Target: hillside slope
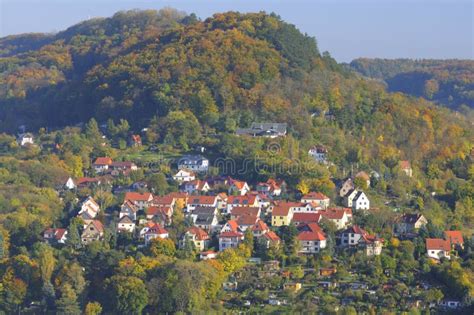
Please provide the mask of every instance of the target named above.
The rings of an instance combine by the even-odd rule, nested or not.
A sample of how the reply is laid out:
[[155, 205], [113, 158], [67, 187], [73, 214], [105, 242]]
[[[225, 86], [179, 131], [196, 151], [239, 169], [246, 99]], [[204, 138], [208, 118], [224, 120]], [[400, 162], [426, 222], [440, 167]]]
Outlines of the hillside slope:
[[[337, 130], [350, 142], [341, 154], [352, 148], [359, 150], [366, 161], [388, 161], [403, 157], [413, 160], [462, 157], [469, 153], [472, 129], [466, 120], [423, 100], [387, 93], [382, 85], [362, 79], [342, 68], [327, 53], [319, 54], [315, 39], [301, 33], [293, 26], [282, 21], [278, 16], [263, 13], [243, 14], [232, 12], [217, 14], [203, 22], [170, 9], [162, 11], [133, 11], [116, 13], [112, 18], [88, 20], [55, 35], [53, 39], [46, 36], [44, 46], [33, 40], [30, 48], [21, 40], [17, 47], [9, 39], [3, 39], [1, 48], [10, 47], [11, 55], [0, 58], [0, 129], [14, 132], [19, 124], [26, 124], [29, 129], [36, 130], [40, 127], [58, 127], [84, 122], [93, 117], [102, 122], [110, 118], [117, 122], [124, 117], [136, 129], [153, 125], [174, 110], [190, 111], [187, 116], [194, 116], [206, 132], [233, 132], [236, 126], [245, 126], [254, 121], [269, 120], [289, 123], [291, 134], [301, 141], [309, 143], [324, 137], [315, 131], [323, 127]], [[331, 138], [337, 133], [330, 131], [323, 139], [333, 146]], [[167, 133], [158, 127], [157, 133]]]

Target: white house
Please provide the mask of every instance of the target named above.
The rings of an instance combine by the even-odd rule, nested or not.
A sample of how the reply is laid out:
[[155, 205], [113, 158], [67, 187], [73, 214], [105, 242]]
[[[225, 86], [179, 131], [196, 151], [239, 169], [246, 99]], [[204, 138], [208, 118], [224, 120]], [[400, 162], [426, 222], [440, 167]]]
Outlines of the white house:
[[238, 195], [243, 196], [247, 194], [250, 190], [249, 185], [244, 181], [233, 180], [232, 179], [231, 184], [228, 190], [228, 194], [231, 195]]
[[108, 170], [111, 165], [113, 162], [111, 158], [107, 157], [99, 157], [93, 162], [92, 166], [94, 169], [96, 173], [102, 173]]
[[206, 193], [210, 191], [210, 186], [207, 181], [203, 181], [198, 179], [193, 180], [188, 182], [184, 182], [181, 187], [181, 191], [185, 192], [191, 195], [192, 194], [197, 194]]
[[150, 205], [153, 200], [153, 196], [151, 193], [147, 192], [143, 193], [131, 192], [127, 192], [124, 197], [124, 201], [129, 201], [136, 206], [140, 210], [142, 210]]
[[339, 244], [342, 247], [352, 247], [356, 246], [364, 248], [366, 252], [367, 256], [372, 256], [381, 254], [383, 244], [383, 240], [374, 235], [369, 234], [368, 232], [356, 225], [354, 225], [338, 234]]
[[179, 183], [187, 182], [192, 181], [196, 179], [195, 174], [194, 172], [184, 169], [180, 169], [174, 176], [173, 174], [173, 179]]
[[119, 213], [119, 219], [126, 216], [135, 221], [137, 220], [137, 215], [138, 207], [134, 205], [131, 201], [127, 200], [126, 199], [122, 205], [121, 204], [121, 209]]
[[72, 190], [76, 188], [76, 185], [74, 181], [71, 177], [69, 177], [64, 185], [65, 188], [69, 190]]
[[135, 230], [135, 223], [130, 217], [126, 216], [122, 216], [117, 224], [117, 230], [120, 232], [128, 232], [133, 233]]
[[451, 245], [451, 244], [449, 240], [439, 239], [435, 239], [427, 238], [426, 241], [426, 245], [427, 253], [428, 257], [438, 260], [442, 258], [450, 259]]
[[366, 195], [363, 191], [359, 191], [355, 189], [349, 193], [345, 198], [345, 205], [354, 209], [355, 210], [366, 210], [370, 209], [370, 202]]
[[20, 146], [30, 145], [34, 144], [34, 139], [32, 134], [30, 133], [19, 134], [17, 141]]
[[186, 169], [198, 172], [207, 172], [209, 168], [209, 160], [206, 158], [200, 155], [186, 155], [188, 156], [184, 156], [178, 160], [178, 169]]
[[351, 222], [352, 218], [352, 210], [349, 208], [331, 208], [324, 211], [319, 212], [323, 218], [333, 222], [338, 230], [343, 229]]
[[93, 198], [89, 196], [88, 198], [87, 198], [81, 203], [79, 213], [77, 214], [81, 215], [85, 213], [91, 218], [95, 218], [100, 210], [100, 206], [97, 204]]
[[315, 159], [318, 163], [323, 163], [324, 165], [327, 161], [327, 150], [324, 146], [318, 145], [309, 149], [308, 154]]
[[67, 238], [67, 230], [63, 228], [49, 228], [44, 231], [43, 236], [44, 240], [50, 243], [57, 243], [64, 244]]
[[298, 227], [299, 231], [297, 238], [300, 244], [300, 248], [299, 253], [307, 254], [311, 254], [318, 253], [322, 249], [326, 248], [327, 244], [326, 238], [321, 228], [315, 223], [308, 223], [310, 224], [305, 224]]

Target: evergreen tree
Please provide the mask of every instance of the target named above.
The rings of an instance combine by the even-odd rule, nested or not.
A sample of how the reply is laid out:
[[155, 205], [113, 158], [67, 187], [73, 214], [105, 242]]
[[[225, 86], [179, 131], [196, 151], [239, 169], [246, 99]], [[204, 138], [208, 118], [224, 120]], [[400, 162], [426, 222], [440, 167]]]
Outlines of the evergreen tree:
[[73, 219], [70, 224], [68, 228], [67, 238], [66, 241], [66, 245], [73, 249], [74, 250], [80, 248], [82, 244], [79, 232], [79, 221], [78, 223], [76, 219]]
[[82, 314], [77, 300], [77, 296], [72, 286], [66, 283], [61, 288], [61, 295], [60, 299], [56, 302], [57, 312], [59, 314], [65, 314], [69, 315]]

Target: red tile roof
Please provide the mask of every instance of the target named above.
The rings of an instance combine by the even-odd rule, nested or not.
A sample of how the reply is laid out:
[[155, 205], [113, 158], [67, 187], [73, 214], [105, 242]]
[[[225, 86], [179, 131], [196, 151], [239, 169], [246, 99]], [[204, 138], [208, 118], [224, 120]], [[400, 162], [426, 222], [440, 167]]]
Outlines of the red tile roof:
[[299, 233], [297, 237], [299, 241], [321, 241], [326, 239], [324, 233], [320, 227], [315, 223], [310, 223], [299, 227], [300, 232]]
[[252, 231], [268, 231], [269, 229], [267, 225], [264, 221], [259, 219], [254, 225], [252, 228]]
[[172, 215], [173, 211], [171, 207], [167, 206], [154, 206], [146, 208], [146, 212], [147, 216], [150, 215], [154, 216], [163, 215], [167, 217], [169, 217]]
[[196, 239], [201, 241], [203, 240], [207, 240], [210, 238], [207, 232], [200, 228], [195, 226], [191, 227], [186, 231], [188, 232], [191, 234], [192, 234], [196, 235]]
[[371, 179], [370, 178], [369, 175], [365, 172], [363, 171], [358, 172], [355, 176], [357, 178], [361, 178], [367, 181]]
[[233, 232], [234, 231], [238, 231], [238, 224], [236, 220], [229, 220], [227, 223]]
[[243, 206], [241, 207], [233, 207], [231, 213], [232, 217], [237, 217], [243, 215], [252, 215], [256, 216], [259, 215], [260, 211], [260, 208], [256, 207], [253, 207]]
[[279, 236], [274, 232], [273, 231], [269, 231], [262, 236], [266, 238], [269, 240], [275, 242], [279, 242], [280, 240]]
[[295, 213], [293, 216], [293, 217], [292, 221], [296, 223], [302, 223], [319, 222], [321, 218], [321, 214], [319, 213], [306, 213], [303, 212], [299, 213]]
[[228, 204], [237, 205], [253, 205], [255, 202], [257, 196], [255, 195], [246, 195], [244, 196], [229, 196], [227, 202]]
[[171, 196], [167, 195], [163, 196], [155, 196], [153, 199], [152, 204], [156, 206], [172, 206], [175, 198]]
[[237, 189], [241, 190], [245, 187], [246, 183], [245, 181], [233, 180], [232, 183]]
[[240, 215], [237, 219], [237, 223], [240, 225], [238, 226], [248, 226], [253, 225], [257, 222], [258, 218], [256, 215], [252, 214], [242, 214], [244, 215]]
[[212, 205], [216, 203], [216, 196], [193, 196], [189, 198], [188, 203], [188, 204], [192, 204], [194, 205], [198, 204], [203, 205]]
[[110, 157], [98, 157], [94, 162], [93, 164], [96, 165], [111, 165], [113, 161], [112, 160]]
[[324, 211], [321, 211], [320, 214], [324, 217], [330, 220], [338, 220], [342, 219], [345, 213], [347, 213], [345, 209], [343, 208], [331, 208]]
[[168, 234], [168, 231], [160, 225], [156, 223], [154, 225], [150, 226], [148, 231], [145, 233], [149, 235], [152, 234], [157, 234], [159, 235]]
[[143, 193], [131, 192], [127, 192], [125, 195], [124, 200], [137, 201], [149, 201], [154, 198], [153, 197], [151, 193], [147, 192]]
[[320, 192], [310, 192], [302, 197], [301, 199], [305, 199], [320, 200], [325, 200], [330, 198], [326, 196], [326, 195]]
[[445, 238], [451, 242], [451, 244], [458, 245], [463, 245], [464, 241], [463, 242], [463, 237], [461, 231], [456, 230], [454, 231], [446, 231], [444, 232], [445, 236]]
[[451, 249], [451, 244], [449, 240], [437, 239], [432, 239], [428, 238], [427, 240], [426, 238], [426, 246], [427, 250], [437, 250], [450, 251]]
[[244, 235], [243, 233], [234, 231], [230, 231], [228, 232], [224, 232], [219, 235], [219, 238], [226, 238], [239, 237], [243, 237]]
[[400, 167], [405, 170], [410, 169], [411, 167], [411, 165], [409, 161], [407, 160], [403, 160], [401, 161], [400, 162]]

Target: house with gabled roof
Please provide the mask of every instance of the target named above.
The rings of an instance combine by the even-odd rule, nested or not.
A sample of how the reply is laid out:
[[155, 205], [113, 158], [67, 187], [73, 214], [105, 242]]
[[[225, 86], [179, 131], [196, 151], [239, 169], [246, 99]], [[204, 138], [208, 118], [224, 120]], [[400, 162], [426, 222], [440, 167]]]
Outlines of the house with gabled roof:
[[271, 215], [272, 219], [271, 220], [272, 226], [285, 226], [290, 224], [292, 220], [294, 214], [293, 209], [290, 204], [286, 203], [277, 203], [277, 204], [271, 207]]
[[181, 186], [180, 190], [187, 193], [191, 195], [196, 194], [204, 194], [210, 191], [210, 186], [206, 181], [198, 180], [200, 179], [195, 179], [195, 180], [184, 182]]
[[236, 195], [243, 196], [247, 194], [250, 190], [250, 188], [247, 182], [238, 180], [232, 179], [228, 190], [228, 194], [231, 195]]
[[227, 213], [232, 213], [233, 208], [238, 207], [260, 207], [258, 196], [250, 194], [248, 194], [244, 196], [228, 196], [227, 201]]
[[324, 194], [320, 192], [311, 192], [302, 196], [301, 201], [302, 203], [311, 204], [315, 207], [320, 207], [324, 209], [328, 208], [330, 205], [330, 198]]
[[100, 211], [100, 207], [94, 199], [90, 196], [89, 195], [80, 205], [80, 209], [78, 213], [80, 216], [85, 213], [86, 213], [88, 217], [93, 218], [95, 218], [99, 212]]
[[317, 162], [319, 163], [326, 164], [327, 162], [327, 155], [328, 151], [327, 148], [321, 145], [316, 145], [308, 150], [308, 154]]
[[444, 231], [445, 239], [450, 241], [450, 242], [454, 249], [464, 249], [464, 242], [463, 237], [461, 231], [457, 230], [452, 230], [450, 231]]
[[194, 172], [189, 170], [183, 169], [182, 169], [177, 172], [177, 173], [173, 175], [173, 179], [179, 183], [180, 184], [185, 183], [183, 182], [188, 182], [192, 181], [196, 179], [196, 176]]
[[203, 251], [208, 248], [210, 241], [210, 237], [206, 231], [198, 227], [194, 226], [187, 229], [187, 230], [180, 241], [180, 247], [182, 248], [184, 247], [186, 242], [191, 242], [193, 243], [195, 248], [200, 251]]
[[401, 216], [397, 218], [396, 224], [395, 226], [395, 230], [398, 235], [402, 235], [415, 234], [421, 228], [425, 226], [428, 222], [425, 216], [419, 213], [410, 214], [406, 213]]
[[427, 254], [429, 258], [434, 258], [432, 259], [440, 260], [441, 258], [445, 258], [449, 260], [451, 257], [451, 244], [449, 238], [448, 240], [432, 238], [428, 238], [425, 240], [426, 244]]
[[246, 213], [244, 214], [239, 216], [234, 220], [236, 220], [240, 230], [244, 232], [249, 228], [251, 228], [255, 225], [258, 220], [260, 220], [258, 216], [254, 213]]
[[258, 207], [250, 207], [244, 206], [242, 207], [236, 207], [232, 209], [231, 215], [231, 219], [235, 219], [241, 216], [246, 215], [251, 215], [257, 217], [259, 217], [261, 212], [261, 209]]
[[318, 223], [321, 221], [322, 217], [321, 213], [317, 212], [318, 213], [308, 213], [301, 212], [297, 213], [294, 213], [293, 216], [292, 223], [293, 223], [298, 226], [298, 225], [302, 225], [312, 223]]
[[352, 210], [349, 208], [338, 207], [336, 208], [329, 208], [324, 211], [320, 211], [319, 214], [320, 213], [323, 219], [333, 222], [338, 230], [343, 229], [352, 221]]
[[326, 248], [327, 244], [326, 238], [324, 233], [317, 223], [309, 223], [298, 226], [298, 232], [297, 238], [300, 244], [300, 248], [299, 253], [307, 254], [311, 254], [318, 253], [322, 249]]
[[214, 207], [210, 207], [198, 206], [193, 211], [190, 216], [193, 221], [194, 225], [209, 232], [213, 231], [219, 226], [218, 215], [218, 210]]
[[367, 256], [380, 255], [382, 249], [383, 243], [383, 239], [378, 238], [376, 235], [372, 235], [357, 225], [354, 225], [341, 232], [337, 236], [339, 246], [344, 247], [356, 247], [354, 246], [365, 248]]
[[265, 182], [259, 182], [256, 187], [256, 191], [267, 196], [274, 197], [279, 196], [282, 194], [283, 190], [286, 190], [286, 185], [285, 181], [281, 180], [277, 180], [270, 178]]
[[366, 210], [370, 209], [370, 202], [366, 194], [362, 191], [360, 191], [356, 189], [354, 189], [348, 193], [344, 199], [345, 203], [345, 206], [352, 208], [355, 210]]
[[98, 241], [102, 239], [104, 235], [104, 229], [103, 225], [100, 221], [96, 220], [92, 220], [84, 229], [81, 235], [81, 240], [84, 245], [86, 245], [92, 242], [93, 241]]
[[344, 197], [355, 188], [352, 178], [347, 178], [342, 184], [339, 191], [339, 196], [343, 198]]
[[21, 146], [32, 145], [34, 144], [34, 138], [32, 134], [30, 133], [23, 133], [19, 135], [17, 139], [17, 143]]
[[144, 242], [145, 240], [145, 245], [149, 245], [152, 240], [158, 238], [165, 239], [169, 237], [169, 234], [167, 230], [159, 224], [157, 223], [150, 223], [152, 224], [147, 224], [144, 229], [146, 228], [146, 232], [145, 230], [144, 232], [142, 228], [141, 235], [143, 231]]
[[145, 211], [147, 220], [152, 220], [158, 222], [159, 222], [164, 225], [169, 225], [172, 223], [173, 209], [172, 207], [166, 206], [152, 206], [147, 208], [146, 209]]
[[225, 249], [232, 248], [236, 248], [244, 239], [244, 235], [242, 232], [234, 231], [230, 231], [226, 232], [223, 232], [219, 234], [219, 251], [224, 251]]
[[207, 172], [209, 168], [209, 160], [203, 156], [201, 155], [186, 155], [177, 160], [178, 169], [186, 169], [197, 172]]
[[410, 161], [406, 160], [403, 160], [399, 162], [400, 168], [408, 177], [412, 177], [413, 175], [413, 169], [412, 169]]
[[139, 210], [143, 210], [150, 205], [153, 199], [153, 195], [151, 193], [147, 192], [142, 193], [136, 192], [126, 192], [125, 194], [124, 201], [128, 200], [129, 201], [133, 203]]
[[117, 224], [117, 231], [120, 232], [128, 232], [133, 233], [135, 230], [136, 225], [134, 220], [133, 220], [128, 216], [125, 215], [120, 218]]
[[64, 244], [67, 238], [67, 230], [63, 228], [47, 228], [43, 233], [43, 239], [47, 242], [51, 244], [57, 244], [55, 243]]
[[210, 207], [217, 208], [218, 203], [218, 199], [217, 196], [190, 196], [188, 199], [187, 210], [188, 212], [192, 212], [197, 206]]
[[113, 163], [112, 159], [109, 157], [99, 157], [93, 162], [92, 166], [94, 169], [96, 173], [102, 173], [107, 171], [112, 163]]

